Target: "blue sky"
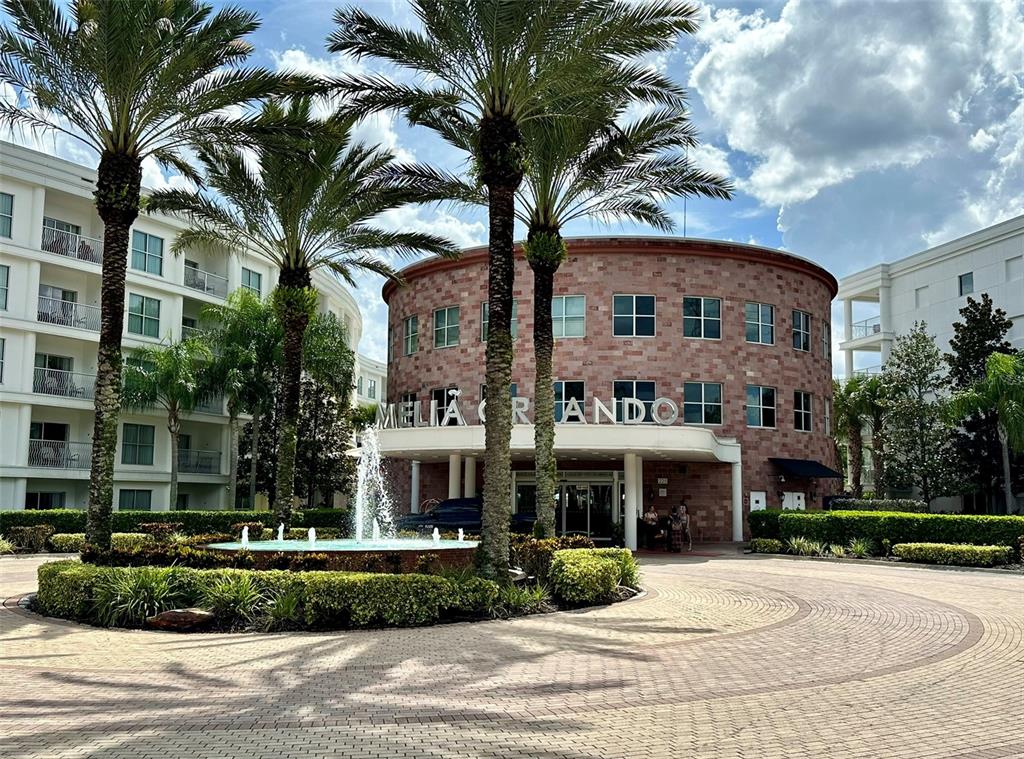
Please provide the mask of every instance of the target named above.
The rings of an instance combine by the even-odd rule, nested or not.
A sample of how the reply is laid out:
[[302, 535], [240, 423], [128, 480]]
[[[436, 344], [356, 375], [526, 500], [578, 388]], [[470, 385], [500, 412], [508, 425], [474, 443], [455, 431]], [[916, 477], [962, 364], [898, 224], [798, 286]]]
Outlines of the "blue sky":
[[[1024, 0], [995, 0], [991, 2], [790, 0], [786, 2], [703, 4], [701, 31], [648, 62], [686, 85], [703, 144], [694, 156], [706, 168], [729, 174], [738, 187], [733, 201], [690, 200], [687, 209], [688, 235], [757, 243], [782, 248], [819, 262], [838, 276], [882, 261], [893, 260], [1024, 212]], [[327, 0], [250, 0], [244, 4], [260, 13], [264, 25], [253, 37], [255, 63], [327, 73], [378, 69], [375, 61], [358, 62], [327, 53], [325, 43], [338, 2]], [[380, 116], [359, 128], [363, 139], [380, 142], [405, 157], [460, 169], [462, 158], [423, 129], [409, 129], [399, 118]], [[485, 243], [483, 215], [442, 208], [415, 208], [392, 213], [385, 223], [439, 232], [462, 244]], [[366, 320], [360, 349], [378, 359], [385, 355], [385, 314], [378, 278], [367, 276], [356, 291]], [[416, 24], [403, 0], [360, 4], [397, 24]], [[607, 226], [581, 221], [567, 231], [578, 234], [652, 231], [632, 225]], [[676, 201], [669, 206], [682, 231], [683, 202]], [[54, 145], [66, 157], [83, 158], [79, 151]], [[153, 166], [146, 180], [161, 182]]]

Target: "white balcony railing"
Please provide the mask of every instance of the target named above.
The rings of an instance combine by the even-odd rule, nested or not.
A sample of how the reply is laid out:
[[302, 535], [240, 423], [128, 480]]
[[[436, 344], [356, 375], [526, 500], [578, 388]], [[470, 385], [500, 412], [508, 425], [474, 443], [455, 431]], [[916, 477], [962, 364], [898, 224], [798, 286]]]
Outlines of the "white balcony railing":
[[29, 440], [29, 447], [28, 462], [29, 466], [62, 469], [89, 469], [91, 458], [91, 443], [43, 440]]
[[882, 370], [882, 365], [874, 365], [854, 370], [853, 375], [861, 377], [868, 377], [881, 374]]
[[69, 371], [37, 367], [34, 371], [33, 386], [33, 392], [43, 394], [74, 398], [91, 399], [95, 397], [95, 375], [77, 373]]
[[220, 474], [220, 459], [221, 455], [219, 451], [203, 450], [187, 450], [179, 449], [178, 454], [178, 466], [180, 472], [207, 474]]
[[219, 298], [226, 298], [228, 290], [228, 281], [225, 277], [186, 265], [184, 272], [184, 285], [189, 288], [204, 292]]
[[200, 328], [186, 325], [182, 325], [182, 335], [183, 339], [196, 338], [202, 336], [203, 332]]
[[74, 233], [48, 227], [44, 227], [42, 231], [42, 250], [48, 252], [67, 257], [98, 264], [102, 263], [103, 251], [103, 240], [87, 237]]
[[867, 337], [881, 332], [881, 328], [880, 317], [876, 316], [868, 319], [853, 323], [851, 326], [851, 335], [852, 339], [857, 339]]
[[100, 325], [101, 311], [99, 307], [81, 304], [47, 297], [39, 296], [37, 310], [37, 321], [95, 331], [99, 331]]

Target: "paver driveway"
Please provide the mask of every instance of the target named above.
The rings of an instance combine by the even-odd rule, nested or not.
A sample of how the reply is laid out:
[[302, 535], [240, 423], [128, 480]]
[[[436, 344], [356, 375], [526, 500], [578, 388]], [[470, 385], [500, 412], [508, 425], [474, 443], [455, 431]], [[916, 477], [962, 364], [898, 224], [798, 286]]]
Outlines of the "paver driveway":
[[[0, 755], [7, 757], [388, 757], [507, 756], [540, 757], [1024, 757], [1024, 579], [1018, 576], [729, 556], [720, 559], [644, 560], [649, 597], [603, 609], [501, 622], [453, 625], [424, 629], [315, 634], [181, 636], [167, 633], [107, 631], [40, 620], [8, 608], [0, 612]], [[32, 591], [37, 559], [1, 559], [0, 596]]]

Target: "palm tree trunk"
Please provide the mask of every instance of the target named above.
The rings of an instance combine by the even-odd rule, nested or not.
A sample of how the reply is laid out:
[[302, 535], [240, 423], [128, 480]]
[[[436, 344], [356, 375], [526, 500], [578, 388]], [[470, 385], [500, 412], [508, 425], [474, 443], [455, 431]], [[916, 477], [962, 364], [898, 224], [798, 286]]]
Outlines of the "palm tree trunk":
[[551, 308], [554, 275], [557, 265], [545, 260], [535, 260], [531, 257], [530, 263], [534, 273], [534, 291], [533, 334], [535, 365], [534, 410], [536, 494], [536, 519], [534, 533], [537, 538], [553, 537], [555, 533], [555, 509], [554, 504], [557, 482], [557, 461], [554, 453], [555, 425], [553, 381], [552, 371], [553, 343]]
[[1001, 453], [1003, 474], [1003, 484], [1005, 504], [1005, 509], [1007, 514], [1014, 514], [1018, 511], [1015, 497], [1013, 492], [1008, 437], [1007, 431], [1000, 422], [997, 427], [1001, 449]]
[[853, 497], [858, 498], [862, 497], [863, 491], [862, 479], [863, 465], [863, 442], [860, 427], [855, 425], [851, 431], [848, 448], [850, 469], [851, 489]]
[[882, 421], [879, 419], [874, 422], [872, 435], [873, 457], [873, 477], [875, 493], [875, 498], [885, 498], [885, 446], [884, 433], [882, 425]]
[[281, 380], [282, 399], [278, 441], [276, 491], [274, 505], [276, 519], [287, 527], [290, 522], [294, 493], [298, 419], [299, 415], [304, 334], [310, 319], [310, 275], [307, 269], [284, 269], [281, 274], [275, 298], [275, 304], [283, 331], [283, 362]]
[[104, 251], [101, 275], [101, 317], [94, 404], [94, 426], [92, 443], [86, 542], [107, 550], [110, 546], [114, 483], [114, 471], [122, 381], [122, 353], [121, 346], [125, 305], [125, 283], [130, 227], [138, 215], [141, 181], [141, 163], [136, 157], [105, 152], [101, 157], [95, 194], [97, 211], [104, 224]]
[[250, 453], [249, 482], [248, 492], [249, 500], [248, 507], [251, 511], [255, 509], [255, 501], [257, 477], [257, 457], [260, 439], [262, 418], [259, 409], [255, 409], [253, 414], [251, 434]]
[[229, 474], [227, 500], [229, 510], [236, 509], [238, 464], [239, 460], [239, 436], [237, 412], [232, 411], [232, 404], [229, 404]]
[[177, 507], [178, 483], [179, 462], [180, 454], [178, 446], [179, 442], [180, 424], [175, 416], [170, 416], [168, 422], [168, 427], [171, 439], [171, 461], [170, 482], [169, 509], [174, 511]]
[[476, 554], [480, 574], [504, 583], [508, 581], [509, 551], [509, 527], [511, 512], [511, 467], [510, 444], [512, 422], [510, 389], [513, 348], [510, 330], [514, 273], [514, 206], [515, 192], [522, 179], [521, 133], [513, 120], [502, 117], [485, 117], [480, 124], [480, 149], [481, 179], [488, 189], [489, 235], [488, 303], [489, 317], [486, 363], [485, 447], [481, 543]]

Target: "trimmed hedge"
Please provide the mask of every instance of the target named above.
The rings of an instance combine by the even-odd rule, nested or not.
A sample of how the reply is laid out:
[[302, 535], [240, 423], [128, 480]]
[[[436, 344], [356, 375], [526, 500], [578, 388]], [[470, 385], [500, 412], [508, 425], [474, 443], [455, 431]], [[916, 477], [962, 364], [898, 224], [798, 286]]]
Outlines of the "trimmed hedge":
[[995, 545], [978, 545], [927, 543], [904, 543], [893, 545], [893, 555], [904, 561], [959, 566], [989, 567], [1010, 563], [1013, 559], [1013, 550], [1011, 546]]
[[614, 598], [622, 572], [622, 567], [619, 561], [606, 556], [595, 555], [590, 549], [556, 551], [550, 567], [549, 576], [552, 589], [556, 597], [568, 605], [583, 606], [609, 602]]
[[[153, 535], [144, 533], [112, 533], [112, 549], [121, 552], [137, 552], [156, 547], [156, 540]], [[79, 553], [84, 550], [86, 545], [84, 533], [57, 533], [49, 537], [48, 542], [49, 550], [58, 553]]]
[[[181, 531], [187, 534], [212, 533], [232, 533], [231, 526], [240, 523], [260, 523], [266, 527], [276, 529], [278, 525], [272, 512], [262, 511], [194, 511], [185, 510], [181, 511], [117, 511], [112, 514], [112, 531], [124, 533], [141, 531], [139, 525], [169, 522], [182, 524]], [[86, 511], [77, 509], [56, 509], [52, 510], [32, 510], [0, 511], [0, 533], [7, 535], [10, 528], [23, 526], [50, 525], [55, 533], [75, 533], [84, 532], [86, 527]], [[334, 527], [347, 533], [349, 521], [348, 512], [341, 509], [313, 509], [294, 512], [291, 527], [295, 528], [322, 527]]]
[[847, 545], [853, 538], [868, 538], [880, 545], [886, 540], [892, 544], [907, 543], [933, 543], [1016, 546], [1016, 541], [1024, 526], [1024, 516], [1003, 516], [924, 514], [887, 512], [858, 512], [850, 511], [816, 512], [787, 511], [779, 515], [780, 538], [802, 537], [831, 544]]
[[594, 543], [589, 537], [576, 535], [542, 539], [526, 536], [512, 535], [510, 545], [512, 563], [541, 583], [547, 583], [551, 563], [556, 552], [560, 550], [577, 549], [594, 549]]
[[780, 539], [779, 526], [779, 517], [784, 511], [775, 509], [768, 509], [748, 512], [748, 522], [752, 538], [761, 538]]
[[750, 549], [752, 553], [774, 553], [776, 554], [785, 552], [785, 546], [781, 540], [770, 538], [755, 538], [750, 541]]
[[895, 499], [844, 498], [832, 500], [829, 507], [834, 511], [868, 511], [914, 513], [928, 513], [928, 504], [923, 501], [912, 499]]

